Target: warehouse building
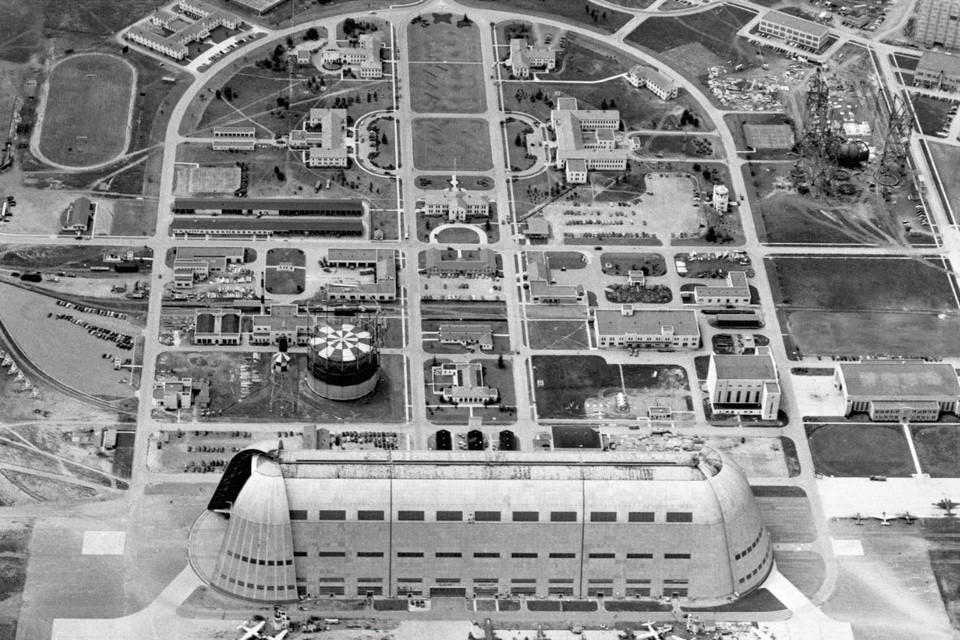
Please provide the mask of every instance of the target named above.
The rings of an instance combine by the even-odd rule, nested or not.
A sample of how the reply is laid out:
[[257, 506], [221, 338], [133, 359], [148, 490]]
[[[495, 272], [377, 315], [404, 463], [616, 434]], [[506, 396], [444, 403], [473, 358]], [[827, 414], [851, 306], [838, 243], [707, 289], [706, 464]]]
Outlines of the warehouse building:
[[921, 361], [893, 360], [872, 360], [838, 364], [835, 371], [835, 384], [843, 393], [845, 404], [845, 415], [856, 413], [867, 413], [872, 421], [902, 421], [921, 422], [936, 421], [942, 413], [958, 414], [958, 404], [960, 400], [960, 382], [953, 366], [945, 363], [929, 363]]
[[758, 347], [755, 354], [735, 355], [711, 355], [707, 379], [707, 383], [712, 411], [716, 415], [756, 416], [763, 420], [775, 420], [778, 415], [781, 393], [776, 366], [769, 347]]
[[701, 336], [695, 310], [637, 310], [631, 305], [624, 305], [620, 310], [610, 309], [600, 309], [595, 312], [595, 327], [597, 343], [600, 347], [655, 348], [672, 348], [695, 349], [700, 348]]
[[686, 598], [719, 601], [742, 597], [761, 585], [773, 567], [772, 545], [746, 478], [727, 458], [705, 447], [693, 452], [574, 452], [528, 453], [500, 451], [493, 454], [427, 451], [382, 451], [269, 450], [269, 443], [240, 452], [231, 459], [203, 515], [190, 532], [190, 564], [213, 589], [226, 595], [267, 603], [295, 602], [298, 598], [330, 596], [401, 596], [450, 597], [493, 596]]
[[951, 49], [960, 49], [960, 0], [919, 0], [916, 6], [914, 32], [913, 39], [926, 46], [940, 46]]
[[425, 251], [425, 272], [430, 275], [465, 276], [472, 276], [493, 277], [498, 272], [497, 263], [497, 256], [490, 249], [482, 248], [474, 250], [463, 250], [430, 248]]
[[818, 52], [826, 42], [830, 32], [828, 27], [812, 21], [778, 11], [769, 11], [762, 18], [759, 24], [759, 32]]
[[530, 78], [531, 68], [547, 72], [552, 71], [556, 66], [556, 50], [546, 45], [530, 45], [525, 38], [515, 38], [510, 40], [510, 54], [505, 64], [509, 67], [513, 76], [517, 78]]
[[582, 302], [585, 296], [585, 291], [581, 285], [563, 284], [558, 284], [552, 278], [549, 256], [544, 252], [527, 252], [526, 256], [527, 260], [527, 277], [531, 301], [536, 303], [559, 304], [576, 304]]
[[62, 215], [61, 226], [61, 230], [67, 232], [83, 233], [88, 231], [96, 215], [98, 205], [87, 198], [83, 197], [79, 197], [70, 204]]
[[647, 88], [662, 100], [666, 101], [676, 98], [678, 94], [678, 89], [674, 81], [653, 69], [640, 65], [634, 65], [626, 75], [626, 80], [633, 86], [637, 88]]
[[239, 346], [242, 340], [241, 327], [241, 311], [234, 309], [210, 309], [197, 312], [193, 343], [200, 345], [222, 345]]
[[212, 145], [213, 150], [222, 151], [251, 151], [255, 150], [257, 141], [255, 127], [249, 126], [226, 126], [222, 127], [215, 127]]
[[359, 219], [302, 217], [292, 219], [272, 217], [244, 217], [240, 216], [226, 217], [203, 216], [201, 217], [183, 217], [174, 219], [170, 226], [170, 234], [176, 237], [189, 238], [198, 238], [222, 236], [234, 238], [267, 238], [275, 236], [284, 237], [305, 237], [362, 238], [365, 234], [365, 227], [363, 221]]
[[392, 301], [396, 299], [397, 291], [397, 271], [396, 254], [395, 250], [373, 249], [330, 249], [328, 253], [327, 264], [332, 267], [354, 269], [364, 269], [372, 271], [372, 281], [352, 280], [331, 283], [327, 285], [327, 298], [332, 301]]
[[481, 350], [492, 350], [494, 345], [492, 327], [487, 324], [448, 323], [440, 325], [438, 335], [439, 342], [443, 344], [457, 344], [467, 348], [477, 347]]
[[587, 183], [588, 170], [609, 170], [621, 171], [626, 169], [626, 150], [618, 148], [616, 134], [620, 126], [620, 115], [618, 110], [580, 110], [576, 98], [560, 97], [551, 113], [550, 124], [556, 135], [554, 165], [559, 169], [564, 169], [567, 182], [574, 184]]
[[942, 90], [951, 90], [960, 85], [960, 55], [951, 55], [946, 53], [934, 51], [925, 51], [919, 61], [915, 71], [914, 80], [914, 85]]
[[203, 215], [291, 216], [363, 217], [365, 213], [363, 200], [308, 199], [292, 198], [175, 198], [171, 211], [176, 214]]
[[751, 291], [749, 286], [746, 272], [740, 271], [730, 271], [727, 276], [725, 286], [706, 285], [697, 287], [694, 291], [694, 299], [697, 305], [749, 305], [751, 301]]

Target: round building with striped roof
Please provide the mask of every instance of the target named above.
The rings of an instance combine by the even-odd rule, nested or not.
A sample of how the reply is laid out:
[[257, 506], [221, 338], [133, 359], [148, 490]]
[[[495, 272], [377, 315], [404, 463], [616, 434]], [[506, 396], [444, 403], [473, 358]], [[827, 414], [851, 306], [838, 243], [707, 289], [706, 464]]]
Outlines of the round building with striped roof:
[[308, 354], [308, 367], [312, 378], [308, 383], [311, 389], [322, 397], [334, 400], [354, 400], [370, 394], [375, 388], [380, 376], [379, 356], [373, 335], [367, 330], [348, 323], [337, 326], [325, 325], [318, 328], [315, 336], [310, 340]]

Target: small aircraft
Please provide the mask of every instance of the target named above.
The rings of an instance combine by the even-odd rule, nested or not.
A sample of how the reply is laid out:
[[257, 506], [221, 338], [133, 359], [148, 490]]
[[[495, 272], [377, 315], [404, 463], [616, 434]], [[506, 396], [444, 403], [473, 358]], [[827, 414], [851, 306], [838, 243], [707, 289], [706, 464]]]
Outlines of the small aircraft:
[[862, 516], [859, 512], [854, 516], [854, 524], [859, 526], [863, 526], [864, 524]]
[[960, 504], [956, 503], [950, 499], [945, 497], [933, 505], [937, 507], [944, 510], [947, 517], [955, 517], [954, 509], [960, 505]]
[[899, 515], [898, 517], [903, 519], [906, 525], [912, 525], [916, 521], [916, 517], [912, 515], [909, 511]]
[[265, 620], [261, 620], [249, 628], [243, 624], [242, 624], [237, 627], [238, 630], [244, 630], [244, 635], [238, 640], [259, 640], [261, 637], [259, 632], [265, 624]]
[[879, 518], [881, 526], [890, 526], [890, 522], [887, 518], [885, 510]]

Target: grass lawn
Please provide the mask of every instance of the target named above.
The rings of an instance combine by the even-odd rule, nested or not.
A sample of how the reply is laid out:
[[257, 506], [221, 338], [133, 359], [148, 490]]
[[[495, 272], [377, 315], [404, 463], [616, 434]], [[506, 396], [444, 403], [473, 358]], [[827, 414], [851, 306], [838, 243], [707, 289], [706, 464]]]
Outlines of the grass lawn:
[[421, 16], [420, 20], [407, 26], [408, 60], [412, 62], [471, 62], [478, 63], [482, 62], [480, 46], [479, 29], [475, 23], [461, 27], [455, 24], [464, 17], [460, 14], [455, 15], [434, 13], [429, 15]]
[[50, 161], [73, 166], [84, 166], [108, 161], [124, 151], [126, 128], [132, 106], [134, 74], [131, 65], [116, 56], [100, 54], [86, 54], [68, 58], [54, 67], [51, 73], [39, 141], [40, 150]]
[[955, 220], [960, 214], [960, 148], [940, 143], [927, 142], [928, 147], [951, 210]]
[[468, 7], [506, 11], [518, 14], [533, 14], [568, 22], [601, 32], [614, 33], [629, 21], [632, 16], [626, 13], [604, 8], [589, 1], [577, 2], [566, 0], [558, 2], [548, 2], [544, 0], [501, 0], [493, 4], [488, 0], [464, 0], [461, 4]]
[[303, 293], [305, 288], [305, 272], [303, 269], [283, 270], [273, 267], [267, 267], [265, 270], [265, 289], [267, 293], [277, 295], [295, 295]]
[[577, 270], [586, 268], [587, 264], [584, 257], [584, 254], [578, 251], [551, 251], [546, 253], [549, 260], [551, 269], [560, 269]]
[[457, 169], [465, 171], [481, 171], [493, 169], [489, 129], [485, 120], [475, 119], [415, 118], [413, 122], [414, 165], [417, 170], [430, 171], [450, 171], [456, 162]]
[[955, 478], [960, 477], [960, 429], [956, 423], [924, 425], [919, 424], [911, 425], [911, 433], [922, 471], [936, 478]]
[[726, 4], [718, 7], [680, 17], [664, 16], [654, 16], [644, 21], [626, 37], [626, 41], [657, 54], [663, 54], [673, 49], [694, 43], [700, 45], [713, 56], [702, 56], [702, 70], [696, 76], [706, 72], [706, 67], [714, 64], [716, 59], [725, 62], [730, 60], [737, 64], [743, 62], [748, 54], [742, 46], [746, 43], [735, 35], [740, 28], [756, 15], [753, 11]]
[[153, 201], [124, 199], [115, 201], [113, 205], [113, 213], [110, 234], [114, 236], [149, 236], [155, 232], [157, 219], [157, 203]]
[[509, 163], [512, 171], [522, 171], [532, 167], [536, 161], [536, 157], [526, 154], [525, 135], [534, 131], [525, 123], [508, 118], [506, 122], [506, 145]]
[[884, 475], [890, 477], [908, 477], [915, 472], [907, 443], [899, 425], [862, 424], [807, 424], [806, 431], [816, 472], [824, 475], [844, 477], [867, 477], [873, 475]]
[[600, 255], [601, 268], [604, 275], [621, 275], [626, 276], [630, 270], [643, 270], [646, 276], [663, 276], [666, 272], [666, 264], [662, 255], [655, 253], [604, 253]]
[[635, 64], [639, 63], [639, 59], [632, 58], [603, 44], [596, 39], [583, 37], [576, 33], [565, 36], [556, 69], [552, 72], [543, 75], [544, 79], [553, 80], [592, 81], [604, 79], [627, 72]]
[[644, 9], [652, 5], [655, 0], [611, 0], [613, 3], [628, 9]]
[[960, 322], [955, 315], [940, 319], [937, 314], [898, 313], [876, 312], [870, 313], [811, 311], [787, 311], [785, 325], [790, 337], [805, 355], [844, 355], [848, 356], [879, 355], [914, 357], [939, 357], [960, 355]]
[[588, 326], [586, 321], [570, 320], [527, 320], [527, 330], [529, 338], [529, 345], [531, 349], [546, 350], [563, 349], [567, 350], [588, 349], [590, 345], [588, 333]]
[[467, 228], [461, 226], [441, 230], [437, 235], [437, 242], [443, 244], [449, 243], [452, 244], [476, 244], [480, 242], [481, 231], [479, 229]]
[[306, 256], [303, 250], [297, 249], [275, 248], [267, 251], [266, 258], [266, 266], [274, 266], [286, 263], [296, 267], [306, 267]]
[[949, 114], [950, 109], [960, 103], [953, 100], [942, 100], [926, 95], [911, 93], [911, 102], [922, 133], [928, 135], [936, 135], [939, 130], [945, 126], [949, 126], [951, 118]]
[[836, 311], [926, 311], [946, 312], [958, 310], [950, 280], [939, 261], [907, 258], [801, 257], [780, 257], [769, 259], [779, 290], [777, 305], [802, 309], [817, 308]]
[[686, 372], [680, 367], [648, 365], [609, 365], [601, 356], [533, 356], [532, 363], [536, 388], [535, 393], [539, 418], [571, 418], [584, 417], [584, 400], [598, 395], [605, 389], [647, 390], [689, 388]]
[[[415, 186], [420, 189], [431, 190], [444, 190], [450, 188], [451, 175], [449, 173], [438, 175], [423, 175], [416, 177]], [[484, 176], [467, 175], [458, 177], [459, 188], [467, 190], [479, 190], [484, 191], [492, 189], [494, 184], [492, 179]]]
[[418, 113], [482, 113], [486, 107], [484, 80], [484, 68], [479, 64], [410, 63], [411, 105], [413, 110]]

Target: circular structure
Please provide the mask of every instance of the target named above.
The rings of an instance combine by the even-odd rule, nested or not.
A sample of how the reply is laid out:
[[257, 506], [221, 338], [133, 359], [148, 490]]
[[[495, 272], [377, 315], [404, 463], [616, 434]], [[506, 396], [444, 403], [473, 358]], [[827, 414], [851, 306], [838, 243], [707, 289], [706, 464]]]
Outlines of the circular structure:
[[137, 76], [134, 68], [125, 60], [116, 56], [98, 53], [91, 53], [68, 57], [53, 67], [47, 89], [43, 97], [39, 130], [34, 139], [41, 159], [57, 166], [72, 168], [92, 168], [108, 164], [125, 151], [129, 145], [131, 116], [133, 109]]
[[311, 389], [322, 397], [333, 400], [354, 400], [370, 394], [378, 382], [380, 373], [379, 356], [370, 332], [350, 324], [343, 324], [338, 327], [327, 325], [320, 327], [315, 338], [311, 338], [308, 356], [308, 368], [313, 379], [307, 382]]
[[837, 149], [836, 156], [837, 162], [842, 166], [851, 167], [855, 167], [869, 160], [869, 149], [865, 143], [861, 141], [847, 142], [840, 144]]

